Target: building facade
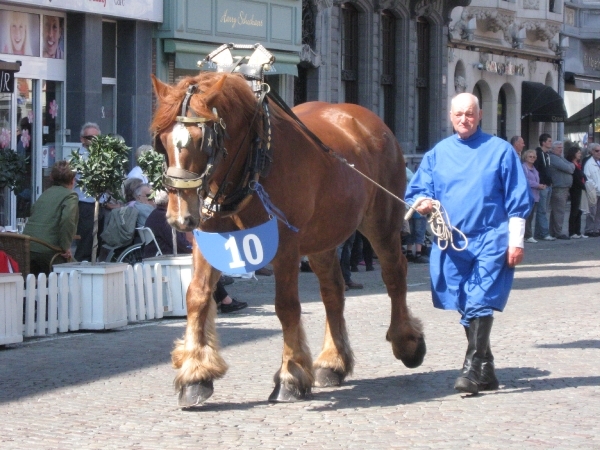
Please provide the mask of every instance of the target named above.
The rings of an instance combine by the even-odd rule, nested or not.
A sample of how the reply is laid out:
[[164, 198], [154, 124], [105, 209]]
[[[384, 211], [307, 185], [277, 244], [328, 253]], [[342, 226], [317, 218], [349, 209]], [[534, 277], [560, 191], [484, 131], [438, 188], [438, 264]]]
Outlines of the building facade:
[[29, 158], [24, 186], [14, 195], [5, 189], [0, 194], [0, 225], [14, 225], [16, 217], [28, 217], [33, 203], [50, 184], [49, 171], [54, 162], [63, 159], [79, 146], [79, 135], [82, 124], [88, 121], [99, 123], [103, 134], [119, 133], [132, 148], [152, 141], [148, 130], [152, 113], [152, 95], [149, 75], [152, 71], [152, 36], [154, 24], [162, 22], [163, 7], [162, 0], [93, 1], [65, 0], [53, 3], [43, 0], [13, 1], [0, 1], [0, 60], [11, 63], [20, 62], [20, 70], [14, 74], [14, 92], [0, 92], [0, 147], [13, 149]]
[[565, 62], [564, 97], [569, 116], [565, 123], [565, 136], [572, 140], [585, 146], [588, 142], [600, 142], [600, 5], [600, 1], [590, 1], [574, 0], [565, 3], [565, 13], [563, 34], [568, 43], [565, 47]]
[[563, 20], [563, 6], [561, 1], [543, 0], [472, 0], [469, 6], [454, 9], [449, 27], [448, 71], [451, 81], [447, 101], [458, 93], [467, 92], [475, 94], [479, 99], [483, 114], [481, 126], [484, 131], [508, 140], [515, 135], [522, 136], [528, 149], [539, 145], [538, 138], [541, 133], [548, 133], [557, 139], [561, 130], [559, 126], [566, 118], [561, 92], [561, 61], [564, 45], [559, 38]]

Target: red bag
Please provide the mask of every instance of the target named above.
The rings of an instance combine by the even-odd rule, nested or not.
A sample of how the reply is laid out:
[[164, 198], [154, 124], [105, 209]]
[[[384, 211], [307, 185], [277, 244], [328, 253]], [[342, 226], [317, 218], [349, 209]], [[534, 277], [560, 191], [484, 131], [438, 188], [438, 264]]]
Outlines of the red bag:
[[19, 266], [17, 262], [11, 257], [3, 251], [0, 251], [0, 273], [15, 273], [19, 272]]

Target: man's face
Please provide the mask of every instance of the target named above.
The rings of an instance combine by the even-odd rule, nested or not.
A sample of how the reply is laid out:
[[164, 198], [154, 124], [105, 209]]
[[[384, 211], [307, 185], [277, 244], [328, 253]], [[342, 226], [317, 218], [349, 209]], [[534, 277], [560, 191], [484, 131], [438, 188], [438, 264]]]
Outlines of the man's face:
[[592, 155], [592, 156], [596, 161], [600, 160], [600, 147], [596, 147], [591, 151]]
[[552, 147], [552, 151], [555, 155], [560, 156], [562, 156], [563, 152], [563, 145], [561, 144], [554, 147]]
[[81, 136], [81, 142], [83, 147], [88, 148], [90, 144], [92, 139], [99, 134], [98, 130], [94, 128], [86, 128], [84, 131], [83, 136]]
[[451, 110], [450, 115], [453, 126], [461, 139], [465, 139], [474, 134], [481, 119], [481, 112], [471, 98], [465, 95], [464, 97], [456, 98]]
[[541, 149], [545, 152], [549, 151], [552, 146], [552, 139], [551, 137], [549, 138], [545, 140], [547, 141], [542, 142]]
[[520, 155], [525, 145], [524, 141], [522, 137], [518, 137], [520, 138], [513, 144], [513, 146], [516, 152]]

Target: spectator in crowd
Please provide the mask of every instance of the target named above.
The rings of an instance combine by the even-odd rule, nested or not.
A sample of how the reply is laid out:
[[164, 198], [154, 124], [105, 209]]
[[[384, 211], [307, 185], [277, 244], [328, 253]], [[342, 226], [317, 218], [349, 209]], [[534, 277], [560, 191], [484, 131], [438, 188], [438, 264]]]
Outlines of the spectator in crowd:
[[540, 191], [546, 189], [545, 185], [540, 183], [539, 174], [534, 165], [537, 158], [536, 150], [530, 149], [522, 153], [522, 164], [527, 181], [531, 190], [534, 203], [532, 210], [526, 220], [524, 238], [526, 243], [537, 243], [538, 241], [534, 239], [532, 226], [534, 214], [540, 198]]
[[569, 236], [563, 232], [563, 226], [568, 198], [569, 194], [569, 190], [573, 182], [573, 173], [575, 169], [575, 165], [567, 160], [563, 157], [563, 143], [560, 141], [555, 141], [552, 145], [551, 149], [549, 153], [550, 159], [550, 165], [548, 169], [553, 184], [551, 198], [550, 231], [550, 235], [558, 239], [568, 240]]
[[144, 227], [147, 219], [155, 208], [155, 202], [153, 196], [152, 190], [149, 184], [141, 183], [133, 192], [134, 200], [129, 202], [127, 206], [134, 206], [139, 212], [136, 227]]
[[[24, 234], [40, 239], [63, 250], [62, 254], [54, 260], [53, 264], [68, 262], [72, 257], [70, 248], [77, 230], [78, 214], [78, 196], [73, 190], [75, 182], [75, 172], [67, 161], [59, 161], [52, 166], [50, 177], [53, 183], [51, 187], [45, 190], [33, 206], [31, 214], [24, 229]], [[36, 275], [42, 272], [48, 274], [50, 270], [50, 264], [55, 254], [53, 250], [31, 241], [30, 251], [31, 273]]]
[[[172, 227], [167, 223], [166, 214], [168, 202], [168, 194], [164, 191], [157, 191], [155, 194], [156, 207], [148, 217], [145, 226], [151, 229], [163, 254], [173, 254]], [[231, 297], [224, 288], [223, 280], [222, 279], [217, 282], [214, 298], [217, 303], [219, 308], [222, 313], [231, 313], [245, 308], [248, 306], [246, 302], [239, 301]], [[178, 254], [188, 254], [192, 253], [192, 245], [186, 238], [186, 233], [177, 232], [177, 236], [176, 241]], [[156, 245], [153, 243], [146, 246], [144, 250], [144, 257], [154, 256], [157, 252]]]
[[344, 280], [345, 280], [345, 290], [354, 289], [363, 289], [363, 284], [354, 282], [351, 277], [351, 252], [356, 235], [355, 231], [338, 249], [340, 261], [340, 264]]
[[600, 236], [600, 169], [600, 144], [596, 143], [588, 144], [591, 156], [585, 164], [584, 167], [584, 173], [590, 185], [595, 188], [596, 198], [596, 203], [590, 202], [589, 205], [589, 214], [586, 221], [585, 234], [591, 237], [596, 237]]
[[373, 260], [373, 250], [371, 245], [367, 238], [358, 231], [357, 230], [351, 253], [351, 272], [358, 272], [358, 265], [364, 263], [366, 267], [366, 271], [374, 271]]
[[137, 178], [141, 179], [143, 183], [149, 183], [147, 176], [143, 172], [139, 164], [140, 157], [145, 153], [153, 150], [152, 145], [142, 145], [137, 148], [135, 155], [135, 160], [136, 164], [127, 175], [127, 179], [133, 178]]
[[[409, 220], [410, 235], [409, 233], [404, 240], [406, 247], [406, 257], [409, 262], [420, 264], [425, 264], [430, 262], [428, 256], [422, 254], [422, 250], [425, 239], [426, 228], [427, 226], [427, 221], [426, 217], [422, 216], [415, 211]], [[412, 171], [406, 167], [407, 183], [409, 183], [414, 175]]]
[[[477, 97], [463, 92], [452, 99], [450, 117], [456, 134], [443, 140], [425, 155], [407, 190], [406, 199], [410, 205], [419, 200], [416, 211], [425, 216], [433, 211], [432, 199], [438, 200], [444, 207], [453, 226], [461, 230], [468, 239], [468, 251], [457, 251], [451, 245], [443, 250], [434, 245], [430, 257], [430, 274], [434, 306], [444, 309], [458, 310], [468, 338], [468, 345], [462, 370], [453, 387], [460, 392], [476, 394], [481, 391], [498, 389], [499, 383], [494, 371], [494, 360], [490, 347], [490, 337], [494, 311], [502, 311], [507, 303], [514, 276], [514, 267], [523, 260], [523, 240], [526, 217], [530, 214], [532, 200], [524, 173], [518, 158], [511, 146], [501, 139], [482, 132], [478, 125], [482, 116]], [[455, 232], [455, 239], [461, 240]]]
[[573, 179], [573, 183], [569, 190], [569, 195], [571, 201], [569, 219], [569, 235], [571, 239], [587, 238], [586, 234], [581, 234], [581, 217], [582, 213], [581, 208], [581, 204], [582, 194], [585, 190], [585, 184], [586, 178], [583, 172], [581, 164], [581, 149], [577, 146], [573, 145], [566, 151], [566, 160], [574, 164], [575, 169], [572, 175]]
[[[76, 184], [74, 190], [78, 196], [79, 216], [77, 233], [80, 237], [77, 243], [76, 251], [74, 256], [77, 261], [91, 261], [93, 242], [94, 209], [95, 199], [85, 192]], [[82, 146], [80, 150], [82, 154], [87, 155], [89, 146], [94, 137], [101, 134], [101, 130], [97, 124], [92, 122], [86, 122], [82, 127], [80, 133], [80, 139]], [[104, 216], [103, 208], [101, 208], [99, 213], [98, 224], [99, 225], [98, 236], [100, 236], [103, 230]]]
[[535, 223], [535, 229], [534, 238], [539, 240], [553, 241], [557, 239], [549, 234], [549, 228], [548, 213], [550, 205], [550, 201], [552, 190], [552, 180], [548, 169], [550, 165], [550, 160], [549, 151], [552, 146], [552, 139], [549, 134], [544, 133], [539, 136], [540, 146], [536, 148], [536, 157], [535, 167], [539, 174], [540, 179], [540, 183], [545, 185], [546, 189], [540, 191], [540, 198], [537, 207]]
[[519, 157], [520, 158], [521, 158], [521, 154], [525, 146], [524, 139], [520, 136], [513, 136], [510, 141], [510, 142], [514, 149], [517, 153]]

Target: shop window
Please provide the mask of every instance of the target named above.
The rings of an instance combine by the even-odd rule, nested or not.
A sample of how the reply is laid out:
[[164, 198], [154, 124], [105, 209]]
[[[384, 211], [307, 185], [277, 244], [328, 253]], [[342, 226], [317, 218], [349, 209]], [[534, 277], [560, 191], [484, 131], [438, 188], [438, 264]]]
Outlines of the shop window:
[[117, 24], [114, 22], [108, 22], [104, 21], [102, 25], [102, 78], [116, 78], [116, 53], [117, 49], [116, 32], [116, 28]]
[[396, 21], [394, 16], [388, 11], [384, 11], [381, 18], [382, 36], [382, 69], [381, 82], [383, 89], [383, 115], [384, 121], [389, 128], [393, 131], [395, 130], [396, 88], [396, 72], [395, 67], [396, 63], [395, 52], [396, 47], [395, 43], [396, 35]]
[[[8, 93], [0, 93], [0, 149], [11, 149], [11, 124], [12, 120], [11, 113], [11, 100], [12, 94]], [[2, 188], [0, 191], [0, 226], [8, 225], [10, 220], [11, 202], [11, 196], [8, 188]]]
[[38, 162], [35, 151], [35, 146], [36, 138], [35, 134], [36, 126], [35, 120], [37, 116], [34, 109], [35, 101], [34, 96], [36, 80], [18, 78], [16, 81], [15, 92], [17, 102], [16, 115], [17, 130], [16, 139], [16, 149], [17, 153], [28, 158], [26, 167], [27, 172], [21, 189], [15, 192], [16, 198], [16, 217], [20, 218], [29, 217], [31, 206], [36, 197], [35, 173]]
[[71, 155], [63, 150], [61, 128], [62, 130], [63, 104], [62, 106], [63, 92], [63, 82], [44, 81], [42, 88], [42, 97], [41, 101], [42, 111], [42, 151], [41, 156], [42, 178], [42, 190], [46, 190], [51, 186], [50, 173], [53, 164], [57, 161], [68, 159]]
[[359, 35], [358, 32], [358, 10], [352, 5], [346, 2], [342, 7], [341, 47], [341, 77], [344, 94], [343, 98], [345, 102], [358, 104], [358, 44]]

